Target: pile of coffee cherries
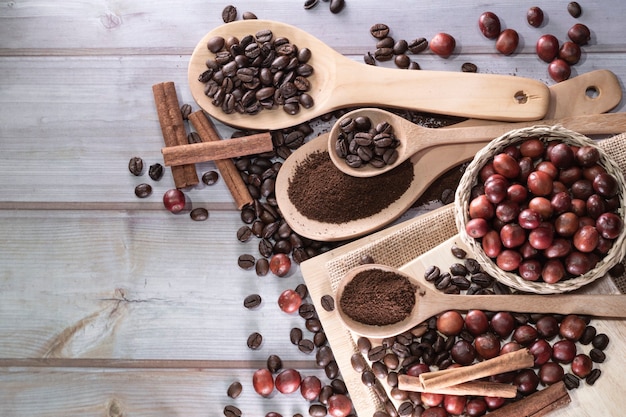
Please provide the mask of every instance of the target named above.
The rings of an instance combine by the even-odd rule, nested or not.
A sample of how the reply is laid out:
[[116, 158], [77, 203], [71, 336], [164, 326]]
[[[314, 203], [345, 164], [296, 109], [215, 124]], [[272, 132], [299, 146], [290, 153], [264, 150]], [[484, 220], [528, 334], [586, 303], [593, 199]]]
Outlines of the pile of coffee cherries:
[[620, 206], [619, 196], [621, 187], [617, 179], [600, 164], [600, 152], [594, 145], [574, 146], [558, 140], [546, 141], [539, 138], [528, 138], [517, 144], [507, 146], [480, 169], [478, 182], [471, 191], [469, 206], [469, 218], [464, 228], [469, 236], [479, 240], [484, 252], [502, 270], [516, 273], [527, 281], [542, 281], [550, 284], [587, 273], [609, 252], [623, 230], [623, 221], [617, 211]]

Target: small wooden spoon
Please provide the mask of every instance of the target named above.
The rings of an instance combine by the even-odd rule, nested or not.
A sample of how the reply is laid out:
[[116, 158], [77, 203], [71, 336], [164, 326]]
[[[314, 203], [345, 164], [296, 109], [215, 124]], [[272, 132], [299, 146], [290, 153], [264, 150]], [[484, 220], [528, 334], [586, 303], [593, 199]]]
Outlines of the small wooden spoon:
[[[554, 125], [556, 121], [527, 122], [509, 123], [467, 127], [439, 129], [426, 128], [415, 124], [395, 114], [377, 108], [364, 108], [355, 110], [344, 115], [333, 125], [328, 138], [328, 149], [332, 160], [339, 170], [349, 175], [357, 177], [369, 177], [381, 174], [394, 168], [415, 154], [431, 147], [438, 146], [479, 143], [485, 143], [509, 131], [538, 124]], [[373, 126], [385, 121], [393, 125], [393, 132], [400, 142], [398, 149], [399, 157], [395, 163], [379, 168], [374, 167], [369, 164], [356, 168], [351, 167], [336, 153], [336, 145], [341, 122], [345, 118], [350, 117], [354, 118], [360, 116], [369, 116]], [[626, 113], [616, 113], [604, 115], [590, 115], [563, 119], [561, 124], [565, 125], [569, 124], [571, 130], [577, 131], [583, 134], [602, 125], [607, 121], [613, 119], [619, 126], [612, 125], [611, 132], [622, 131], [626, 128]]]
[[[400, 270], [383, 265], [373, 264], [359, 266], [349, 271], [341, 281], [336, 291], [337, 310], [341, 319], [350, 330], [360, 335], [375, 338], [383, 338], [393, 336], [408, 330], [431, 317], [448, 310], [463, 310], [480, 309], [492, 311], [504, 311], [530, 313], [580, 314], [603, 317], [622, 318], [626, 317], [626, 295], [575, 295], [569, 294], [547, 295], [447, 295], [432, 289], [418, 280]], [[359, 273], [371, 269], [377, 269], [394, 272], [407, 278], [417, 287], [415, 304], [411, 313], [407, 318], [394, 324], [380, 326], [363, 324], [347, 316], [341, 308], [341, 298], [346, 285]]]
[[[539, 81], [521, 77], [505, 75], [465, 73], [449, 71], [409, 71], [366, 65], [347, 58], [308, 33], [293, 26], [273, 21], [255, 19], [232, 22], [215, 28], [202, 38], [194, 50], [188, 68], [189, 87], [198, 105], [213, 117], [229, 125], [259, 130], [274, 130], [296, 125], [339, 108], [359, 106], [385, 106], [417, 110], [427, 112], [483, 119], [510, 121], [537, 120], [543, 118], [549, 106], [550, 94], [546, 85]], [[214, 55], [207, 49], [207, 41], [215, 36], [242, 38], [266, 29], [271, 30], [275, 36], [285, 37], [300, 48], [308, 48], [313, 52], [309, 63], [314, 69], [313, 75], [308, 78], [312, 85], [310, 91], [315, 103], [310, 109], [302, 109], [295, 115], [290, 115], [280, 109], [264, 110], [254, 115], [242, 114], [235, 112], [227, 114], [211, 103], [211, 99], [204, 94], [204, 84], [197, 80], [199, 75], [207, 69], [205, 61]]]

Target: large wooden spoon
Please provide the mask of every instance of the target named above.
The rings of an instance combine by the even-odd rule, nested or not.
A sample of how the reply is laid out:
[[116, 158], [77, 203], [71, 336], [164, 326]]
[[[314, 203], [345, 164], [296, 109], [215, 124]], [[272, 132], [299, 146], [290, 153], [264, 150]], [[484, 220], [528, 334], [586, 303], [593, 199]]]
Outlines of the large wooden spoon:
[[[397, 335], [438, 314], [448, 310], [461, 310], [480, 309], [492, 311], [505, 311], [531, 313], [579, 314], [616, 318], [626, 318], [626, 295], [577, 295], [569, 294], [547, 295], [447, 295], [429, 287], [412, 276], [401, 271], [384, 265], [369, 264], [359, 266], [349, 271], [339, 284], [336, 292], [337, 308], [339, 315], [346, 326], [355, 333], [363, 336], [375, 338], [383, 338]], [[387, 325], [368, 325], [355, 320], [348, 316], [342, 308], [341, 300], [345, 287], [357, 274], [372, 269], [376, 269], [393, 272], [406, 278], [416, 286], [414, 307], [408, 317], [396, 323]], [[366, 312], [373, 310], [365, 308]]]
[[[203, 37], [194, 50], [188, 68], [189, 85], [194, 98], [201, 108], [223, 123], [243, 128], [262, 130], [274, 130], [296, 125], [339, 108], [358, 106], [382, 106], [403, 108], [435, 113], [483, 119], [510, 121], [539, 120], [547, 113], [550, 97], [548, 87], [542, 82], [517, 76], [464, 73], [448, 71], [410, 71], [366, 65], [347, 58], [306, 32], [291, 25], [267, 20], [242, 20], [219, 26]], [[296, 115], [290, 115], [280, 109], [264, 110], [254, 115], [243, 114], [236, 112], [227, 114], [211, 103], [211, 99], [204, 94], [204, 84], [197, 79], [207, 69], [205, 62], [214, 55], [207, 49], [207, 41], [215, 36], [242, 38], [266, 29], [271, 30], [275, 36], [285, 37], [300, 48], [308, 48], [313, 52], [309, 63], [315, 71], [309, 78], [311, 85], [310, 93], [316, 103], [309, 109], [302, 108]]]
[[[333, 126], [329, 135], [328, 149], [332, 160], [339, 170], [349, 175], [357, 177], [370, 177], [379, 175], [394, 168], [415, 154], [431, 147], [458, 144], [485, 143], [511, 130], [532, 126], [536, 124], [552, 125], [557, 124], [569, 125], [572, 130], [585, 134], [591, 130], [597, 131], [609, 126], [604, 123], [610, 120], [618, 125], [611, 128], [607, 133], [626, 130], [626, 113], [580, 116], [570, 120], [564, 119], [560, 122], [555, 121], [504, 123], [467, 127], [439, 129], [426, 128], [415, 124], [395, 114], [376, 108], [361, 108], [345, 114]], [[387, 122], [393, 126], [393, 132], [400, 143], [397, 149], [399, 155], [396, 162], [379, 168], [368, 163], [356, 168], [349, 166], [345, 159], [339, 156], [336, 151], [337, 142], [341, 129], [341, 121], [348, 117], [355, 118], [360, 116], [369, 117], [373, 126], [382, 122]]]

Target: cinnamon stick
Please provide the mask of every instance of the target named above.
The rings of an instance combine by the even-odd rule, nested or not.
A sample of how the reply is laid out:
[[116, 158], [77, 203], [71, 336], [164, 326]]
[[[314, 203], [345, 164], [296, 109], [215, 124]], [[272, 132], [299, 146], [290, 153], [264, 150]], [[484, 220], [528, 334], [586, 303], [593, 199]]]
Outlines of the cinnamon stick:
[[430, 391], [498, 374], [511, 371], [532, 367], [534, 363], [534, 356], [530, 353], [528, 349], [522, 349], [517, 351], [505, 354], [473, 365], [420, 374], [419, 378], [422, 385], [425, 390]]
[[[169, 147], [187, 144], [187, 136], [178, 100], [174, 83], [170, 81], [156, 84], [152, 86], [153, 94], [159, 120], [165, 145]], [[187, 165], [173, 166], [171, 169], [176, 188], [184, 188], [198, 184], [199, 181], [195, 167], [192, 163]]]
[[563, 382], [560, 381], [528, 396], [489, 413], [489, 417], [507, 417], [511, 416], [528, 417], [542, 417], [557, 409], [565, 406], [572, 401]]
[[[254, 200], [251, 195], [239, 172], [234, 163], [231, 159], [221, 159], [215, 160], [215, 164], [235, 201], [236, 205], [240, 210], [247, 205], [253, 204]], [[189, 120], [198, 134], [199, 134], [203, 142], [217, 141], [221, 140], [211, 120], [205, 115], [203, 111], [199, 110], [189, 115]]]
[[436, 389], [437, 390], [425, 390], [422, 385], [418, 377], [406, 375], [398, 375], [398, 388], [403, 391], [424, 392], [443, 394], [460, 395], [485, 396], [508, 398], [515, 398], [517, 393], [517, 389], [516, 385], [484, 381], [473, 381]]
[[273, 144], [270, 132], [255, 134], [243, 137], [224, 140], [210, 141], [204, 141], [200, 143], [182, 145], [162, 148], [162, 152], [165, 166], [174, 166], [239, 157], [271, 151], [273, 148]]

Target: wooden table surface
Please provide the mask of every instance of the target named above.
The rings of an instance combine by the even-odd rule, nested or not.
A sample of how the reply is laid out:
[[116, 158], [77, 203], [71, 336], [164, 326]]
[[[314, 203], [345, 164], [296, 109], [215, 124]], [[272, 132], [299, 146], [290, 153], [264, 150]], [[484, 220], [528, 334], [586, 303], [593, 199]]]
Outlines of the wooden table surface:
[[[248, 416], [275, 411], [285, 416], [308, 413], [308, 404], [297, 394], [261, 398], [252, 391], [251, 375], [272, 353], [280, 355], [286, 365], [325, 379], [313, 356], [304, 354], [288, 341], [291, 327], [304, 327], [301, 317], [280, 312], [275, 301], [282, 291], [304, 282], [298, 267], [284, 279], [239, 269], [236, 258], [243, 253], [256, 253], [257, 240], [239, 243], [235, 233], [243, 223], [223, 180], [211, 187], [200, 185], [186, 192], [194, 207], [205, 207], [211, 212], [206, 222], [192, 222], [187, 214], [173, 215], [162, 208], [161, 195], [174, 185], [169, 169], [147, 200], [135, 198], [134, 187], [149, 178], [132, 176], [127, 169], [130, 157], [140, 156], [147, 165], [160, 162], [163, 142], [150, 86], [163, 81], [175, 81], [180, 102], [194, 104], [187, 83], [187, 65], [193, 48], [206, 32], [222, 23], [221, 12], [226, 3], [211, 1], [54, 1], [15, 0], [0, 3], [0, 369], [0, 414], [4, 416], [219, 416], [226, 404], [235, 403]], [[437, 1], [431, 2], [350, 0], [342, 12], [333, 15], [324, 1], [312, 10], [303, 9], [304, 0], [242, 0], [234, 4], [239, 11], [295, 25], [315, 35], [341, 53], [362, 63], [363, 54], [376, 48], [368, 30], [373, 23], [388, 23], [396, 39], [430, 38], [438, 32], [447, 31], [457, 39], [456, 55], [444, 60], [429, 52], [413, 57], [424, 69], [459, 71], [463, 62], [474, 62], [481, 72], [531, 77], [551, 85], [546, 66], [534, 53], [537, 36], [551, 32], [564, 41], [567, 30], [577, 21], [566, 13], [566, 1], [543, 1], [547, 21], [538, 30], [526, 24], [526, 5], [510, 2]], [[626, 79], [625, 2], [615, 0], [580, 2], [584, 13], [578, 20], [592, 28], [592, 43], [585, 47], [581, 62], [573, 68], [573, 75], [604, 68], [613, 71], [622, 82]], [[481, 36], [476, 24], [479, 14], [488, 9], [500, 15], [504, 27], [516, 28], [522, 37], [519, 52], [508, 57], [494, 53], [494, 43]], [[251, 312], [241, 305], [245, 295], [258, 292], [264, 299], [260, 308]], [[234, 379], [243, 382], [243, 395], [234, 402], [226, 396], [226, 389]], [[250, 350], [246, 345], [247, 335], [258, 330], [265, 338], [260, 350]], [[221, 136], [229, 137], [234, 129], [217, 123]], [[620, 414], [626, 404], [623, 395], [613, 399]], [[209, 162], [196, 165], [200, 174], [216, 167]], [[315, 122], [316, 131], [327, 130], [329, 123]], [[623, 102], [613, 111], [625, 111]]]

